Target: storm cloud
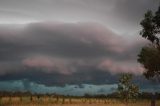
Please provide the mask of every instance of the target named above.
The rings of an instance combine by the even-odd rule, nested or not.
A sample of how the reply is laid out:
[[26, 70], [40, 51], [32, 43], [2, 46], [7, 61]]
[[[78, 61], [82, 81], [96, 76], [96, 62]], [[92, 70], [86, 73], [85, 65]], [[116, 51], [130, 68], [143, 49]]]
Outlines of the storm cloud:
[[5, 26], [1, 25], [0, 34], [0, 43], [1, 47], [0, 54], [0, 76], [1, 76], [0, 80], [14, 80], [27, 79], [32, 81], [38, 83], [49, 85], [65, 85], [66, 83], [71, 84], [80, 84], [84, 83], [97, 84], [103, 84], [107, 77], [109, 81], [106, 83], [114, 82], [115, 78], [109, 77], [109, 75], [113, 76], [120, 73], [126, 72], [132, 73], [137, 75], [141, 75], [143, 71], [142, 67], [136, 62], [136, 52], [146, 43], [141, 40], [139, 41], [135, 39], [129, 42], [128, 40], [116, 34], [108, 28], [100, 24], [94, 23], [66, 23], [42, 22], [40, 23], [32, 23], [24, 26], [22, 25], [17, 25]]
[[[83, 95], [91, 86], [95, 93], [104, 93], [112, 91], [115, 89], [119, 74], [124, 73], [133, 73], [136, 77], [142, 77], [142, 73], [145, 71], [137, 61], [137, 55], [143, 46], [147, 44], [148, 42], [144, 40], [139, 36], [140, 26], [139, 24], [143, 17], [143, 14], [148, 10], [156, 10], [158, 6], [158, 0], [1, 0], [0, 3], [0, 90], [9, 89], [7, 85], [11, 85], [10, 90], [28, 90], [35, 91], [36, 87], [41, 87], [40, 92], [44, 92], [46, 91], [63, 93], [67, 92], [73, 94], [78, 91]], [[135, 82], [140, 84], [143, 89], [151, 89], [150, 84], [143, 78], [135, 81]], [[77, 86], [77, 91], [73, 88]], [[142, 85], [145, 81], [146, 86]], [[109, 88], [104, 89], [107, 85]], [[61, 88], [61, 91], [56, 90]], [[69, 91], [71, 88], [73, 92]], [[143, 83], [140, 83], [141, 80]]]

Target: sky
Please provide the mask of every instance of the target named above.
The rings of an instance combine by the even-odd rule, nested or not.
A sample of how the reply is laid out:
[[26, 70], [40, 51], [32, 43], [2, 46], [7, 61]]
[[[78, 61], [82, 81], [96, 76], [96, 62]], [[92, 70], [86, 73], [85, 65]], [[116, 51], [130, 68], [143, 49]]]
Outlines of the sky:
[[149, 43], [139, 35], [141, 28], [139, 24], [147, 10], [155, 11], [158, 7], [158, 0], [0, 0], [0, 90], [15, 91], [28, 91], [40, 93], [56, 93], [69, 95], [82, 95], [86, 93], [95, 94], [105, 94], [116, 91], [119, 75], [122, 73], [132, 73], [134, 76], [134, 82], [139, 85], [142, 91], [158, 91], [160, 86], [147, 81], [142, 75], [145, 70], [137, 61], [137, 56], [143, 46]]

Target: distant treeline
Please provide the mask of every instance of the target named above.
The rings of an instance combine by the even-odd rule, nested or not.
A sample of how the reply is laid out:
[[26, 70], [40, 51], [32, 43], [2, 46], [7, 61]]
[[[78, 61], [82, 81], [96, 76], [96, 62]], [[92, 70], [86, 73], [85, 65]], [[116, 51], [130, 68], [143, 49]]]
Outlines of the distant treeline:
[[[44, 94], [36, 93], [32, 93], [28, 91], [26, 92], [14, 92], [4, 91], [0, 91], [0, 97], [10, 97], [25, 96], [34, 96], [41, 97], [45, 96], [50, 97], [58, 97], [56, 96], [60, 97], [71, 98], [69, 97], [76, 98], [119, 98], [119, 96], [117, 92], [114, 92], [110, 94], [104, 95], [106, 94], [98, 94], [96, 95], [86, 94], [82, 96], [78, 96], [66, 95], [62, 95], [54, 93], [48, 93]], [[143, 92], [139, 93], [139, 94], [138, 98], [143, 99], [151, 99], [152, 95], [152, 93], [148, 92]], [[156, 98], [159, 99], [160, 99], [160, 93], [156, 93]]]

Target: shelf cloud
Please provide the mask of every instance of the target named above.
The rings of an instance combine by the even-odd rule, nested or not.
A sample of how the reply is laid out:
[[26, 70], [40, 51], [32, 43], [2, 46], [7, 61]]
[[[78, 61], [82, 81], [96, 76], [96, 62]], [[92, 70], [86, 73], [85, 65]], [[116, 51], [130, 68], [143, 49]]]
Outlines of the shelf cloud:
[[[142, 77], [137, 83], [144, 80], [141, 74], [145, 71], [141, 65], [137, 61], [137, 56], [142, 47], [149, 43], [139, 36], [139, 32], [141, 29], [139, 24], [143, 17], [143, 14], [148, 10], [156, 10], [158, 6], [158, 1], [154, 0], [1, 0], [0, 3], [0, 90], [7, 89], [12, 82], [14, 82], [10, 89], [11, 90], [18, 88], [24, 90], [28, 89], [35, 92], [36, 87], [43, 87], [39, 92], [51, 91], [60, 92], [56, 89], [61, 89], [61, 93], [68, 89], [73, 89], [73, 92], [67, 91], [73, 94], [79, 90], [80, 94], [84, 94], [88, 90], [90, 86], [97, 90], [94, 92], [109, 92], [115, 90], [119, 74], [124, 73], [131, 73], [135, 75], [135, 77]], [[149, 89], [150, 85], [146, 82], [145, 87]], [[77, 86], [77, 91], [73, 88]], [[104, 87], [109, 86], [105, 90]], [[144, 89], [144, 84], [142, 84]]]
[[[97, 84], [100, 83], [99, 80], [105, 80], [103, 79], [96, 79], [103, 74], [119, 74], [123, 72], [132, 73], [136, 75], [142, 75], [143, 69], [136, 61], [137, 52], [146, 43], [142, 40], [139, 41], [135, 39], [131, 42], [115, 33], [108, 28], [100, 24], [94, 23], [57, 23], [43, 22], [39, 23], [32, 23], [25, 26], [19, 26], [15, 27], [3, 26], [3, 24], [0, 28], [0, 43], [1, 47], [0, 56], [0, 72], [1, 80], [10, 79], [14, 80], [27, 79], [40, 83], [50, 85], [54, 82], [54, 84], [78, 83], [88, 82]], [[40, 77], [44, 77], [42, 75], [50, 76], [42, 81], [39, 80]], [[79, 78], [84, 74], [84, 79]], [[32, 73], [32, 77], [30, 77], [30, 73]], [[48, 80], [51, 76], [54, 78], [52, 78]], [[55, 80], [56, 76], [58, 80]], [[63, 79], [59, 81], [58, 79]], [[1, 79], [5, 77], [5, 79]]]

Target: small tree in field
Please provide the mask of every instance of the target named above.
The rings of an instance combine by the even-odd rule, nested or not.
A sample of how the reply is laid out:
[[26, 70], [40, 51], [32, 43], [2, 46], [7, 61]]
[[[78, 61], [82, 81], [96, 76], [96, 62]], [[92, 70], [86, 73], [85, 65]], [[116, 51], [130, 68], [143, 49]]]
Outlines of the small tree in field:
[[132, 83], [132, 76], [133, 78], [132, 74], [127, 74], [129, 73], [125, 74], [122, 74], [119, 80], [118, 89], [119, 96], [121, 100], [125, 103], [127, 104], [125, 105], [127, 105], [130, 99], [136, 99], [138, 97], [139, 91], [139, 87], [136, 85]]

